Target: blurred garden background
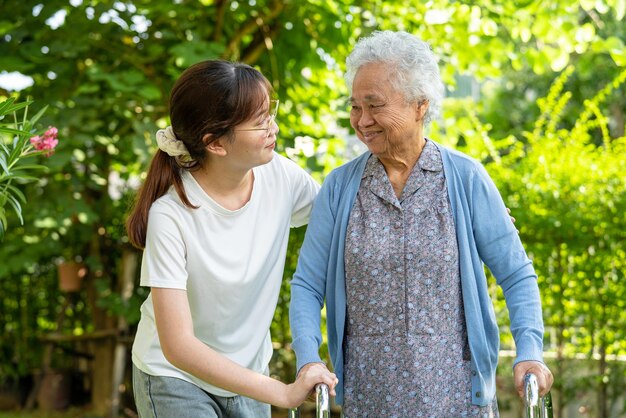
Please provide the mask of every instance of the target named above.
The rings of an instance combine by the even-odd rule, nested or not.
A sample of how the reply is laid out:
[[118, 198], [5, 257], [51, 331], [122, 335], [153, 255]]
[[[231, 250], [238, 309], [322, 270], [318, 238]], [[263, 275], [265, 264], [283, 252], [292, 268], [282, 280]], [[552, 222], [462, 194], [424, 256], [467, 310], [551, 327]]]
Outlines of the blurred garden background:
[[[546, 361], [557, 378], [552, 392], [556, 417], [626, 417], [626, 0], [432, 0], [428, 1], [364, 0], [125, 0], [0, 0], [0, 135], [2, 140], [0, 186], [0, 417], [134, 417], [130, 375], [130, 349], [141, 304], [149, 291], [138, 286], [139, 253], [128, 244], [123, 225], [132, 199], [155, 148], [154, 132], [168, 124], [167, 96], [174, 81], [188, 65], [209, 58], [237, 59], [257, 67], [270, 79], [280, 100], [278, 150], [310, 170], [320, 181], [333, 168], [354, 157], [361, 149], [349, 128], [343, 73], [345, 58], [358, 38], [378, 29], [406, 30], [428, 41], [438, 57], [448, 91], [442, 118], [431, 126], [427, 137], [470, 154], [483, 162], [500, 189], [538, 273], [544, 309]], [[284, 284], [272, 329], [275, 351], [271, 373], [290, 382], [295, 374], [288, 322], [289, 283], [305, 228], [293, 230]], [[502, 417], [522, 417], [521, 405], [513, 392], [511, 365], [514, 346], [508, 330], [506, 308], [500, 291], [493, 285], [493, 297], [503, 333], [498, 395]], [[56, 148], [28, 155], [16, 164], [15, 138], [44, 137], [50, 126], [58, 128]], [[60, 271], [72, 270], [81, 281], [77, 287], [59, 284]]]

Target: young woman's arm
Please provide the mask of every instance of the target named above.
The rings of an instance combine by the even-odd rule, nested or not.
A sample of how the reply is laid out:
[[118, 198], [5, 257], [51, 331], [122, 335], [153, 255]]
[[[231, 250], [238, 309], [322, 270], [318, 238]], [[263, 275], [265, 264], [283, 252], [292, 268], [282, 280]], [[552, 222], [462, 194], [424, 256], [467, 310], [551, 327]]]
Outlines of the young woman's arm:
[[323, 366], [309, 368], [305, 373], [301, 373], [295, 382], [289, 385], [241, 366], [215, 351], [196, 338], [194, 334], [186, 290], [153, 287], [151, 291], [157, 328], [162, 349], [167, 360], [175, 366], [210, 384], [241, 395], [284, 408], [298, 407], [307, 397], [317, 383], [326, 383], [331, 389], [331, 395], [333, 395], [337, 377]]

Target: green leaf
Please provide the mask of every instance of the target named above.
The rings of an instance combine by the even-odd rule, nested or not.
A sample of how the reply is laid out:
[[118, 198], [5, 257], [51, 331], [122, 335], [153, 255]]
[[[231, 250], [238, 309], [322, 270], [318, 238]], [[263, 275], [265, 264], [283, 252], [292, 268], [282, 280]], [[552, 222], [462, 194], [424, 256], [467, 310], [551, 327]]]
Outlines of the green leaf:
[[12, 185], [7, 185], [6, 188], [18, 198], [22, 203], [26, 203], [26, 198], [22, 191], [20, 190], [16, 187]]
[[22, 73], [26, 73], [33, 69], [34, 65], [27, 60], [23, 59], [16, 55], [9, 55], [5, 56], [0, 54], [0, 68], [7, 71], [17, 71]]
[[9, 98], [11, 99], [8, 99], [4, 102], [1, 104], [3, 105], [9, 102], [8, 105], [3, 107], [0, 111], [0, 115], [5, 115], [9, 114], [26, 107], [30, 105], [32, 102], [32, 100], [28, 100], [14, 104], [12, 103], [14, 102], [13, 98]]
[[616, 0], [614, 6], [617, 20], [620, 21], [623, 19], [626, 14], [626, 1], [622, 0]]
[[37, 114], [30, 119], [30, 126], [34, 126], [39, 120], [46, 111], [48, 109], [48, 105], [45, 105]]
[[20, 136], [16, 137], [13, 143], [13, 147], [10, 151], [8, 161], [10, 165], [12, 164], [19, 159], [23, 149], [23, 145], [25, 137], [18, 137]]
[[622, 48], [620, 49], [614, 49], [610, 51], [610, 53], [611, 57], [618, 66], [622, 67], [626, 66], [626, 48]]
[[4, 240], [5, 231], [8, 225], [8, 222], [6, 217], [4, 208], [0, 206], [0, 240]]
[[81, 85], [78, 89], [76, 93], [77, 95], [90, 94], [98, 92], [100, 90], [100, 86], [98, 84], [85, 82], [85, 83]]
[[15, 135], [30, 135], [29, 131], [25, 131], [20, 129], [10, 128], [6, 126], [0, 126], [0, 132]]
[[0, 166], [2, 167], [3, 173], [4, 174], [9, 172], [9, 169], [6, 160], [6, 156], [5, 152], [9, 153], [8, 152], [8, 150], [3, 150], [3, 151], [0, 155]]
[[22, 212], [21, 204], [19, 202], [14, 196], [10, 195], [8, 195], [8, 199], [7, 200], [9, 204], [13, 207], [14, 211], [18, 217], [20, 221], [20, 224], [23, 225], [24, 223]]
[[23, 184], [38, 181], [40, 180], [40, 178], [28, 175], [22, 175], [24, 174], [15, 175], [12, 171], [12, 173], [4, 178], [5, 179], [10, 179], [15, 180]]
[[170, 49], [170, 53], [174, 59], [177, 66], [183, 68], [195, 63], [203, 60], [219, 58], [224, 51], [225, 48], [223, 44], [219, 43], [213, 43], [201, 41], [195, 42], [186, 42], [180, 43], [171, 48]]
[[157, 87], [150, 85], [144, 85], [146, 86], [142, 86], [139, 90], [139, 93], [144, 99], [149, 100], [157, 100], [161, 98], [161, 92]]
[[0, 116], [3, 116], [13, 112], [7, 110], [12, 104], [15, 100], [17, 98], [13, 97], [11, 97], [6, 100], [0, 103]]
[[49, 168], [48, 167], [44, 165], [38, 164], [19, 164], [13, 169], [12, 173], [14, 173], [20, 171], [29, 171], [46, 170]]

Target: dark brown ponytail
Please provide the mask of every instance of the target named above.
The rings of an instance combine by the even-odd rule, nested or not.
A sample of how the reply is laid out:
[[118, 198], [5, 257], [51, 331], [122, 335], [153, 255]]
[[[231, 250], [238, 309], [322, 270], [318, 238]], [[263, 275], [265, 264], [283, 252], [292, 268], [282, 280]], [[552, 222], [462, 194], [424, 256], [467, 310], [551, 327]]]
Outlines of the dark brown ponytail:
[[148, 216], [151, 205], [159, 198], [165, 194], [173, 184], [184, 205], [195, 208], [188, 199], [184, 191], [179, 167], [174, 159], [161, 150], [158, 150], [153, 158], [148, 171], [146, 180], [138, 192], [132, 211], [126, 221], [126, 228], [129, 240], [132, 245], [140, 249], [145, 248]]

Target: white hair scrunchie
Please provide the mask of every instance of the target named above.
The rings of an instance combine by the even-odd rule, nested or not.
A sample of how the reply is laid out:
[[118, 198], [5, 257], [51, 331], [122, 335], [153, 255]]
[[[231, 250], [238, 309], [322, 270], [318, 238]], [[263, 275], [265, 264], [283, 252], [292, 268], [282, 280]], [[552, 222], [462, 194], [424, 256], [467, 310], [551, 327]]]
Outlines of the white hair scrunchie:
[[164, 129], [158, 130], [156, 134], [158, 148], [170, 156], [176, 158], [176, 160], [182, 163], [189, 163], [193, 160], [183, 142], [177, 138], [171, 126], [169, 126]]

